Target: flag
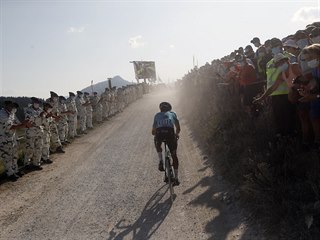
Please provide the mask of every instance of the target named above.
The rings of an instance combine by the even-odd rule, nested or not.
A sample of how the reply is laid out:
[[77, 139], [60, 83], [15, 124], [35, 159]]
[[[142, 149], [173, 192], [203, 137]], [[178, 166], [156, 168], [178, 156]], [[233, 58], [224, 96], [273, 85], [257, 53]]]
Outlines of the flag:
[[154, 82], [156, 79], [156, 73], [155, 66], [155, 62], [151, 61], [133, 61], [135, 76], [137, 80], [142, 79], [149, 79], [149, 81]]

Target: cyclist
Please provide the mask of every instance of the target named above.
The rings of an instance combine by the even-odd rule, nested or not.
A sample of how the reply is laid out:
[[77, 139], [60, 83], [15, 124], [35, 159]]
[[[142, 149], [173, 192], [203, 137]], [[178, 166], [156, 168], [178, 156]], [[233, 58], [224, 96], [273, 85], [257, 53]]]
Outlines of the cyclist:
[[[161, 146], [163, 141], [166, 140], [169, 149], [172, 157], [173, 161], [174, 172], [176, 177], [174, 181], [174, 185], [179, 185], [180, 183], [178, 179], [178, 167], [179, 163], [176, 151], [177, 151], [177, 140], [179, 137], [180, 129], [180, 125], [176, 113], [171, 111], [172, 107], [170, 103], [166, 102], [161, 102], [159, 106], [160, 110], [154, 117], [154, 120], [151, 134], [155, 136], [154, 140], [159, 159], [159, 171], [164, 171], [162, 150]], [[176, 133], [174, 128], [174, 127], [176, 128]]]

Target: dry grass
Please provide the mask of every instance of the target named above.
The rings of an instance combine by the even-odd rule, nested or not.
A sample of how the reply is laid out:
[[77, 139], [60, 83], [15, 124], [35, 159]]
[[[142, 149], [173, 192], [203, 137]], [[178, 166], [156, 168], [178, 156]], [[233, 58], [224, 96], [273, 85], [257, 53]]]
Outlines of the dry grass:
[[193, 130], [193, 134], [201, 140], [209, 154], [213, 155], [214, 163], [221, 175], [239, 189], [241, 203], [250, 210], [252, 220], [261, 222], [270, 232], [279, 233], [280, 239], [320, 239], [320, 179], [319, 154], [315, 151], [301, 152], [300, 136], [275, 138], [272, 123], [272, 116], [268, 105], [264, 106], [258, 117], [248, 116], [239, 105], [239, 98], [231, 92], [227, 85], [221, 88], [217, 87], [219, 79], [208, 78], [206, 71], [187, 74], [180, 88], [181, 104], [189, 124]]

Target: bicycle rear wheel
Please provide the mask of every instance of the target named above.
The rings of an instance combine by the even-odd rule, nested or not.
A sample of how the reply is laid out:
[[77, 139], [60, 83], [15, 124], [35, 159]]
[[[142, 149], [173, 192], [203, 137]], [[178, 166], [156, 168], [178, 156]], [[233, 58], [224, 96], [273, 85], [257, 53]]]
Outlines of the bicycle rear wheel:
[[166, 157], [166, 174], [168, 178], [168, 182], [170, 195], [170, 198], [173, 203], [174, 199], [174, 192], [173, 183], [174, 177], [173, 179], [174, 172], [172, 172], [172, 168], [170, 164], [170, 158], [168, 157]]

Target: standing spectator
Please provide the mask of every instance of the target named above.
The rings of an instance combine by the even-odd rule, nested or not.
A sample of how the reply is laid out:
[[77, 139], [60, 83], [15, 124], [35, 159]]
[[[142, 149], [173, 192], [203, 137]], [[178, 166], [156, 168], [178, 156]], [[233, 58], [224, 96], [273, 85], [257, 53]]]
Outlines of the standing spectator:
[[244, 54], [246, 58], [250, 60], [249, 62], [247, 59], [247, 63], [248, 62], [252, 65], [253, 65], [255, 69], [257, 68], [255, 56], [255, 52], [254, 52], [252, 47], [251, 45], [247, 45], [245, 49], [245, 50]]
[[91, 103], [89, 94], [88, 92], [84, 92], [84, 100], [86, 104], [85, 109], [86, 107], [86, 125], [87, 129], [93, 129], [92, 118], [93, 117], [92, 114], [93, 111]]
[[239, 65], [235, 63], [234, 63], [229, 67], [229, 71], [226, 76], [226, 81], [231, 84], [231, 86], [230, 90], [232, 95], [240, 96], [240, 88], [239, 81], [238, 81], [240, 69], [241, 69]]
[[99, 97], [97, 92], [94, 92], [93, 95], [92, 103], [94, 116], [95, 116], [95, 120], [99, 123], [103, 122], [102, 121], [102, 105], [100, 100], [102, 99]]
[[298, 57], [298, 56], [300, 52], [300, 50], [298, 46], [295, 41], [296, 40], [290, 39], [286, 40], [283, 44], [284, 51], [285, 51], [297, 57]]
[[260, 39], [258, 37], [254, 37], [250, 42], [257, 48], [259, 48], [261, 46]]
[[43, 119], [42, 123], [43, 127], [43, 135], [42, 139], [43, 143], [42, 151], [42, 155], [41, 159], [43, 163], [50, 164], [52, 163], [52, 160], [50, 158], [50, 125], [53, 120], [52, 116], [51, 118], [52, 107], [50, 103], [45, 102], [43, 106]]
[[296, 32], [294, 36], [294, 39], [300, 50], [301, 50], [305, 47], [311, 44], [310, 43], [309, 37], [306, 33], [305, 31], [300, 30]]
[[239, 47], [237, 51], [238, 54], [243, 55], [244, 55], [244, 51], [243, 47]]
[[[254, 102], [261, 101], [270, 95], [272, 100], [272, 106], [276, 130], [276, 134], [281, 136], [290, 135], [294, 134], [295, 128], [295, 105], [289, 101], [289, 90], [292, 86], [292, 82], [288, 81], [287, 83], [283, 78], [281, 73], [288, 71], [289, 65], [289, 58], [282, 53], [277, 53], [273, 59], [268, 63], [267, 79], [268, 84], [268, 88], [261, 97], [255, 100]], [[273, 47], [275, 48], [279, 47], [274, 45]], [[276, 52], [276, 50], [274, 49], [271, 51]]]
[[70, 143], [68, 140], [68, 131], [69, 133], [68, 126], [68, 116], [69, 112], [66, 105], [66, 98], [63, 96], [59, 96], [59, 107], [60, 117], [58, 123], [59, 140], [60, 139], [62, 145], [67, 145], [65, 144]]
[[52, 91], [50, 91], [50, 97], [47, 101], [49, 102], [52, 107], [52, 116], [53, 120], [50, 125], [50, 129], [51, 137], [50, 141], [51, 145], [55, 150], [55, 152], [60, 153], [65, 153], [64, 148], [63, 150], [62, 145], [59, 136], [58, 129], [57, 125], [60, 118], [61, 118], [60, 114], [59, 105], [59, 101], [58, 94]]
[[83, 97], [83, 93], [81, 91], [77, 91], [77, 96], [75, 100], [76, 102], [77, 110], [79, 118], [80, 124], [80, 134], [86, 134], [86, 114], [85, 101]]
[[271, 44], [271, 40], [269, 39], [265, 41], [264, 46], [266, 50], [267, 55], [268, 54], [271, 54], [271, 59], [272, 57], [272, 52], [271, 48], [272, 50]]
[[[308, 36], [304, 31], [300, 30], [296, 32], [296, 33], [294, 36], [294, 40], [295, 40], [300, 50], [301, 51], [302, 51], [303, 48], [310, 45], [310, 41]], [[298, 56], [298, 62], [302, 71], [302, 75], [306, 75], [311, 73], [311, 69], [308, 65], [303, 52], [300, 52], [300, 53]]]
[[314, 44], [307, 47], [303, 50], [308, 67], [310, 67], [312, 71], [312, 77], [313, 77], [308, 86], [305, 90], [298, 93], [303, 97], [299, 100], [302, 102], [310, 102], [310, 115], [313, 127], [315, 137], [315, 141], [316, 146], [320, 149], [320, 44]]
[[66, 102], [69, 113], [67, 116], [68, 118], [68, 127], [69, 131], [68, 135], [70, 139], [73, 139], [74, 137], [78, 137], [77, 132], [77, 114], [78, 116], [77, 109], [75, 99], [75, 95], [73, 92], [69, 92], [69, 97]]
[[108, 113], [109, 111], [108, 99], [109, 97], [109, 88], [105, 88], [105, 91], [101, 94], [100, 98], [102, 99], [100, 99], [102, 106], [102, 112], [103, 120], [104, 120], [108, 119], [109, 115]]
[[16, 181], [19, 177], [23, 175], [23, 173], [19, 171], [17, 163], [17, 148], [16, 133], [16, 129], [29, 127], [30, 125], [27, 120], [21, 123], [16, 119], [15, 113], [19, 105], [11, 101], [5, 101], [4, 104], [5, 104], [4, 108], [0, 110], [0, 156], [4, 163], [6, 174], [10, 181]]
[[314, 44], [318, 43], [316, 44], [320, 44], [320, 28], [314, 27], [316, 28], [313, 28], [309, 35], [310, 38], [312, 43]]
[[256, 54], [257, 57], [256, 58], [257, 67], [256, 71], [258, 75], [259, 80], [266, 80], [266, 65], [268, 61], [270, 61], [269, 55], [268, 55], [264, 46], [262, 46], [257, 49]]
[[251, 111], [252, 103], [254, 96], [258, 93], [257, 90], [257, 84], [256, 86], [257, 80], [256, 73], [255, 69], [253, 65], [248, 63], [246, 59], [243, 56], [239, 55], [236, 57], [236, 61], [240, 64], [240, 70], [238, 79], [240, 86], [240, 90], [241, 102], [246, 111], [246, 112], [250, 113]]
[[43, 143], [42, 139], [43, 137], [43, 124], [42, 126], [43, 118], [43, 111], [40, 107], [40, 100], [35, 97], [31, 97], [32, 105], [25, 109], [25, 119], [31, 123], [31, 127], [26, 130], [26, 136], [25, 159], [25, 164], [31, 162], [31, 166], [27, 166], [33, 170], [42, 170], [41, 164], [41, 160]]

